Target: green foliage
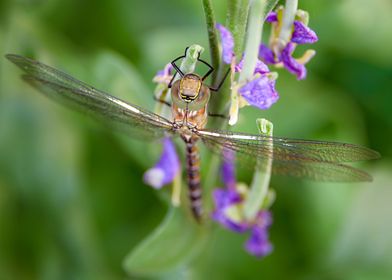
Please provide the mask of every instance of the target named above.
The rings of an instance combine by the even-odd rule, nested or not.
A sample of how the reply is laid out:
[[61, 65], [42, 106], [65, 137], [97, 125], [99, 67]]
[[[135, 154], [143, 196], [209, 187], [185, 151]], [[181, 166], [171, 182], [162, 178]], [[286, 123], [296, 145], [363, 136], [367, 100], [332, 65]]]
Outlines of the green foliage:
[[131, 252], [125, 259], [124, 266], [129, 275], [148, 276], [158, 276], [180, 267], [188, 264], [193, 256], [200, 251], [206, 240], [206, 231], [203, 225], [198, 224], [190, 218], [190, 216], [185, 214], [183, 209], [176, 207], [171, 207], [165, 219], [160, 226]]

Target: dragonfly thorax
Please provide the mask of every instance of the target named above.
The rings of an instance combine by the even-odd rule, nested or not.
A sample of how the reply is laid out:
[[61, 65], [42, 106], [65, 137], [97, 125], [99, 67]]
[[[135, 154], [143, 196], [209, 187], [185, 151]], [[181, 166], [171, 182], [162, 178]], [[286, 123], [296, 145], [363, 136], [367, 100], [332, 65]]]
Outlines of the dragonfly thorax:
[[177, 133], [179, 133], [184, 140], [188, 141], [192, 138], [197, 138], [195, 134], [196, 127], [192, 124], [190, 123], [186, 123], [178, 122], [174, 124], [174, 126], [177, 131]]

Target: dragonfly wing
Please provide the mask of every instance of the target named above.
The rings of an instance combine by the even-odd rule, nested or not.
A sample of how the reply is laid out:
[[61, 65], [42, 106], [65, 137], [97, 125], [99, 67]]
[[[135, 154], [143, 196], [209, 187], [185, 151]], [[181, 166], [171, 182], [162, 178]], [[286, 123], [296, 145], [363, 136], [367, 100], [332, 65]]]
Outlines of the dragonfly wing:
[[260, 158], [273, 157], [274, 160], [292, 160], [305, 161], [309, 160], [313, 161], [334, 162], [352, 162], [379, 158], [380, 156], [378, 152], [362, 146], [351, 144], [336, 142], [295, 139], [236, 133], [228, 131], [221, 131], [199, 130], [198, 134], [204, 142], [207, 142], [215, 146], [219, 146], [241, 153]]
[[17, 55], [7, 55], [6, 57], [20, 68], [26, 73], [23, 77], [24, 80], [52, 99], [67, 106], [93, 116], [116, 128], [128, 133], [129, 132], [136, 136], [156, 138], [162, 137], [168, 132], [172, 132], [172, 122], [154, 113], [145, 110], [138, 106], [128, 103], [84, 83], [56, 69], [36, 61]]
[[274, 159], [272, 166], [272, 173], [278, 175], [286, 175], [294, 177], [302, 178], [306, 178], [311, 180], [323, 182], [368, 182], [372, 181], [372, 177], [367, 173], [361, 170], [344, 164], [328, 162], [317, 162], [295, 161], [280, 161], [282, 160], [275, 161]]
[[241, 166], [255, 167], [264, 165], [269, 162], [265, 159], [273, 158], [272, 172], [275, 174], [286, 175], [305, 178], [318, 181], [370, 181], [371, 177], [366, 173], [358, 169], [340, 163], [340, 162], [364, 160], [375, 158], [379, 156], [377, 152], [364, 147], [344, 143], [315, 141], [273, 137], [235, 133], [226, 131], [219, 131], [199, 130], [198, 134], [202, 140], [210, 150], [224, 155], [223, 150], [233, 151], [236, 155], [236, 158], [242, 162]]

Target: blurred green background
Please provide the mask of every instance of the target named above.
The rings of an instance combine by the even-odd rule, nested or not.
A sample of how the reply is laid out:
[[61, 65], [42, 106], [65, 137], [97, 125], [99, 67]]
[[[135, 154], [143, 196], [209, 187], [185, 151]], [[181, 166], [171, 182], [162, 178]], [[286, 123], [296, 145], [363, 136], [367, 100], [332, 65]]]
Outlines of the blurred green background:
[[[337, 0], [325, 1], [299, 0], [299, 6], [310, 13], [310, 25], [321, 39], [313, 46], [318, 54], [308, 65], [308, 79], [298, 82], [294, 76], [281, 71], [277, 86], [281, 99], [267, 112], [247, 108], [242, 111], [237, 131], [256, 132], [255, 117], [265, 117], [274, 122], [274, 135], [300, 138], [334, 140], [365, 145], [379, 151], [383, 155], [381, 160], [358, 165], [374, 175], [374, 182], [358, 184], [332, 184], [307, 182], [286, 178], [273, 178], [271, 185], [277, 192], [277, 201], [273, 207], [274, 221], [270, 236], [275, 248], [273, 254], [259, 261], [242, 250], [245, 237], [217, 227], [212, 230], [208, 244], [194, 260], [172, 272], [154, 276], [167, 279], [392, 279], [392, 27], [392, 2], [388, 0]], [[142, 173], [153, 165], [159, 153], [158, 145], [142, 143], [115, 135], [99, 124], [53, 103], [21, 82], [17, 68], [2, 57], [0, 61], [0, 279], [137, 279], [143, 275], [127, 276], [121, 265], [125, 256], [159, 224], [165, 215], [167, 208], [155, 191], [142, 183]], [[186, 46], [197, 43], [209, 48], [201, 1], [159, 0], [132, 1], [120, 0], [67, 0], [1, 0], [0, 5], [0, 54], [15, 53], [32, 57], [63, 70], [88, 83], [150, 109], [154, 106], [152, 77], [165, 64], [182, 53]], [[217, 0], [213, 2], [218, 22], [225, 22], [226, 0]], [[153, 252], [164, 260], [167, 251]], [[305, 48], [298, 48], [299, 55]], [[203, 57], [210, 60], [206, 52]]]

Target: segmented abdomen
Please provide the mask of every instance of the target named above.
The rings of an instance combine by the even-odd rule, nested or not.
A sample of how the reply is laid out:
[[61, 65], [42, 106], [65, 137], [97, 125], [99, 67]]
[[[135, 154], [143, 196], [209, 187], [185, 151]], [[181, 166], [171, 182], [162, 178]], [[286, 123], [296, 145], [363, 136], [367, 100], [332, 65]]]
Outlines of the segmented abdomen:
[[186, 165], [189, 194], [190, 201], [192, 212], [195, 217], [199, 222], [202, 216], [202, 193], [200, 181], [199, 156], [199, 152], [194, 140], [190, 139], [189, 141], [186, 141]]

